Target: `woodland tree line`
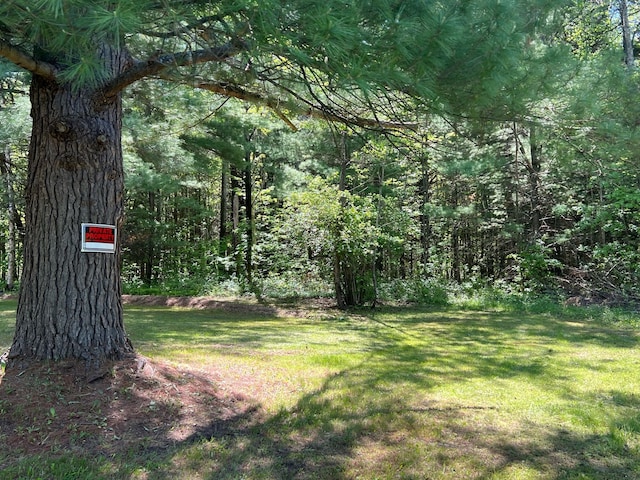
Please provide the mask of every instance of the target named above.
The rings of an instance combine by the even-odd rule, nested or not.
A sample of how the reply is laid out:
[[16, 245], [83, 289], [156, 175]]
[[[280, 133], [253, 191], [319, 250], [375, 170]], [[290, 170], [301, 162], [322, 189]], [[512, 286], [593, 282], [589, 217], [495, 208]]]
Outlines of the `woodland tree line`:
[[[541, 38], [530, 38], [538, 60], [510, 66], [509, 109], [478, 96], [461, 95], [470, 105], [466, 115], [454, 114], [434, 103], [426, 107], [394, 97], [375, 99], [377, 109], [408, 119], [405, 124], [387, 125], [341, 120], [215, 94], [157, 80], [134, 85], [124, 97], [124, 154], [126, 178], [126, 220], [122, 233], [122, 276], [126, 292], [204, 294], [225, 291], [281, 296], [334, 294], [340, 306], [361, 305], [388, 298], [441, 303], [451, 285], [467, 288], [490, 286], [512, 292], [557, 293], [590, 301], [637, 299], [640, 262], [640, 138], [639, 79], [632, 50], [640, 14], [637, 2], [581, 0], [561, 9]], [[9, 291], [20, 281], [27, 149], [30, 135], [28, 89], [21, 73], [4, 78], [0, 116], [0, 163], [3, 199], [1, 238], [2, 273]], [[346, 100], [349, 93], [329, 92]], [[501, 36], [499, 24], [492, 33]]]

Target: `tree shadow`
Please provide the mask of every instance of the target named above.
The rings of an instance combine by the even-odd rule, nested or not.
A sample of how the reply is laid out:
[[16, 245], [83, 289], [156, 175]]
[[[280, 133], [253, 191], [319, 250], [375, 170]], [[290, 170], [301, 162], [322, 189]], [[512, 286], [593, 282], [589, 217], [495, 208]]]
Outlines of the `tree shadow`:
[[[186, 465], [182, 464], [183, 474], [196, 471], [204, 478], [220, 480], [243, 478], [304, 479], [325, 479], [339, 480], [348, 477], [347, 468], [356, 448], [368, 437], [381, 438], [389, 434], [387, 422], [400, 425], [410, 409], [393, 395], [371, 394], [371, 388], [378, 380], [370, 378], [367, 366], [363, 364], [329, 377], [320, 388], [301, 397], [294, 407], [269, 415], [257, 407], [223, 421], [216, 420], [200, 428], [174, 448], [175, 457], [183, 458], [186, 450], [197, 448], [216, 453], [216, 457], [187, 454], [191, 461]], [[172, 471], [163, 467], [153, 472], [160, 478], [172, 477]]]
[[139, 343], [145, 344], [175, 346], [191, 346], [199, 344], [207, 348], [211, 344], [224, 345], [239, 345], [257, 348], [267, 343], [286, 342], [287, 333], [291, 329], [277, 317], [277, 311], [271, 307], [266, 307], [264, 312], [247, 309], [241, 306], [234, 308], [236, 303], [228, 301], [222, 309], [201, 309], [197, 310], [169, 309], [162, 307], [148, 307], [130, 306], [125, 309], [125, 326], [129, 335], [135, 339], [141, 339]]
[[[462, 382], [474, 378], [530, 378], [548, 385], [551, 390], [572, 396], [564, 382], [569, 378], [561, 372], [550, 372], [546, 366], [554, 359], [553, 342], [565, 342], [572, 345], [588, 344], [627, 349], [637, 347], [637, 335], [584, 322], [565, 321], [533, 316], [524, 320], [515, 315], [489, 315], [476, 322], [439, 312], [437, 318], [419, 318], [395, 324], [369, 317], [368, 340], [371, 344], [370, 353], [363, 362], [326, 379], [322, 387], [301, 397], [295, 406], [271, 416], [254, 415], [251, 421], [244, 417], [232, 422], [222, 434], [206, 434], [201, 437], [203, 448], [221, 452], [218, 461], [194, 459], [188, 468], [212, 479], [238, 478], [335, 479], [351, 478], [358, 469], [367, 478], [366, 468], [375, 469], [382, 478], [422, 478], [430, 473], [438, 477], [447, 465], [463, 460], [462, 464], [473, 465], [476, 478], [490, 478], [501, 471], [508, 475], [511, 469], [528, 467], [551, 478], [572, 478], [583, 474], [599, 478], [632, 478], [640, 467], [639, 451], [621, 439], [626, 431], [638, 437], [640, 421], [637, 416], [638, 398], [625, 392], [610, 392], [611, 400], [626, 410], [614, 421], [611, 432], [579, 434], [556, 425], [536, 425], [520, 420], [506, 427], [487, 424], [488, 419], [501, 414], [499, 405], [443, 405], [419, 398], [420, 394], [446, 382]], [[541, 355], [532, 357], [530, 349], [519, 354], [514, 338], [535, 346]], [[416, 325], [438, 323], [438, 329], [429, 328], [430, 337], [426, 338], [416, 331]], [[484, 355], [469, 355], [469, 344], [479, 353]], [[365, 455], [370, 460], [358, 461], [354, 457]], [[454, 347], [461, 345], [468, 347], [459, 351]], [[444, 478], [466, 478], [453, 475]]]
[[555, 479], [574, 478], [605, 479], [610, 480], [621, 479], [640, 478], [640, 412], [640, 396], [615, 391], [611, 391], [609, 397], [612, 403], [623, 404], [625, 408], [611, 418], [609, 426], [601, 433], [591, 432], [570, 431], [559, 426], [527, 424], [521, 431], [521, 435], [515, 438], [501, 437], [478, 437], [476, 432], [463, 429], [457, 433], [463, 437], [475, 437], [480, 447], [492, 452], [495, 457], [502, 459], [495, 467], [480, 478], [488, 480], [500, 472], [508, 474], [516, 469], [529, 468], [534, 471], [546, 473], [546, 477]]
[[[501, 404], [483, 400], [475, 404], [445, 403], [430, 394], [444, 385], [462, 385], [475, 379], [492, 380], [524, 379], [549, 389], [555, 396], [571, 401], [576, 395], [569, 386], [569, 374], [557, 365], [556, 345], [598, 345], [620, 349], [637, 348], [638, 335], [581, 322], [534, 316], [524, 319], [512, 314], [474, 314], [472, 318], [453, 312], [419, 312], [396, 315], [392, 313], [335, 320], [342, 331], [350, 329], [359, 334], [358, 361], [326, 377], [317, 389], [301, 395], [293, 406], [271, 413], [243, 393], [241, 385], [227, 386], [209, 373], [163, 366], [147, 378], [131, 370], [118, 383], [108, 378], [94, 385], [91, 391], [75, 386], [77, 397], [53, 388], [43, 397], [34, 385], [32, 398], [56, 409], [57, 418], [51, 423], [63, 429], [83, 411], [90, 420], [103, 418], [107, 421], [83, 430], [102, 437], [94, 441], [77, 437], [58, 447], [74, 456], [95, 452], [110, 473], [103, 478], [131, 478], [142, 467], [148, 479], [194, 477], [220, 480], [243, 478], [293, 479], [401, 478], [507, 478], [518, 469], [529, 469], [550, 478], [631, 478], [639, 472], [640, 398], [631, 389], [607, 390], [581, 400], [611, 406], [611, 424], [607, 432], [592, 428], [580, 430], [533, 423], [516, 412], [503, 411]], [[250, 338], [253, 345], [269, 345], [286, 332], [265, 319], [249, 332], [233, 333], [234, 319], [215, 320], [209, 314], [186, 323], [184, 335], [195, 335], [209, 321], [217, 332], [206, 341], [240, 342]], [[5, 389], [13, 382], [1, 382], [0, 407], [7, 398]], [[42, 435], [32, 437], [50, 447], [54, 438]], [[162, 340], [161, 321], [150, 335]], [[37, 414], [43, 423], [47, 421], [47, 407]], [[62, 403], [73, 407], [63, 420]], [[49, 377], [49, 385], [55, 385], [58, 377]], [[93, 401], [102, 398], [98, 412]], [[505, 419], [512, 414], [517, 417], [508, 424]]]
[[[581, 478], [634, 479], [640, 470], [640, 449], [636, 442], [640, 433], [640, 398], [625, 392], [610, 392], [611, 401], [625, 407], [625, 412], [613, 419], [610, 431], [603, 433], [579, 433], [554, 425], [545, 425], [523, 422], [508, 427], [486, 424], [486, 420], [502, 414], [499, 408], [433, 404], [428, 402], [417, 402], [415, 397], [399, 397], [393, 390], [397, 362], [392, 362], [384, 370], [367, 362], [329, 377], [321, 388], [302, 397], [295, 406], [268, 416], [258, 407], [221, 421], [214, 421], [195, 432], [163, 457], [164, 466], [154, 471], [158, 478], [169, 478], [176, 473], [173, 469], [177, 458], [183, 473], [195, 472], [207, 479], [265, 478], [278, 479], [352, 479], [358, 471], [362, 478], [512, 478], [525, 468], [551, 479]], [[457, 466], [461, 474], [442, 475], [447, 466]], [[473, 476], [465, 476], [464, 466], [472, 467]], [[627, 442], [625, 434], [636, 439]], [[398, 381], [406, 381], [408, 377], [403, 375]]]

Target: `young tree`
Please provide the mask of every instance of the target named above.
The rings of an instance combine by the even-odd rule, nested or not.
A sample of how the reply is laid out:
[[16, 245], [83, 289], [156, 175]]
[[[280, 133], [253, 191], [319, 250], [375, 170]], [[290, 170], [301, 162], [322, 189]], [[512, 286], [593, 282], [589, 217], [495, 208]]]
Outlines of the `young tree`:
[[[98, 367], [107, 358], [118, 358], [132, 351], [123, 326], [119, 273], [119, 254], [83, 253], [79, 245], [80, 223], [92, 222], [123, 226], [123, 168], [121, 148], [122, 91], [142, 79], [155, 79], [186, 84], [268, 106], [294, 129], [289, 111], [377, 128], [398, 125], [403, 119], [394, 118], [394, 98], [414, 98], [429, 108], [468, 111], [471, 105], [509, 107], [510, 84], [523, 82], [509, 74], [528, 51], [526, 34], [546, 21], [549, 1], [409, 2], [314, 0], [268, 1], [239, 0], [234, 2], [146, 0], [16, 0], [0, 5], [0, 56], [31, 73], [32, 130], [27, 187], [25, 258], [14, 341], [10, 354], [11, 361], [74, 358]], [[373, 108], [377, 113], [366, 118]]]

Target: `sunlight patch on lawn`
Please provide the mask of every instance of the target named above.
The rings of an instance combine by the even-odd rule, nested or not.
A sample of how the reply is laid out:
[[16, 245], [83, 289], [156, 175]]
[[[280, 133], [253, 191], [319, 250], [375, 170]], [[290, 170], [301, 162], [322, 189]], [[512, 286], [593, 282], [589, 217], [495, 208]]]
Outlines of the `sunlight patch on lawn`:
[[[639, 332], [586, 318], [515, 312], [478, 312], [424, 309], [387, 309], [331, 316], [279, 318], [238, 311], [194, 311], [182, 309], [126, 307], [124, 322], [138, 352], [148, 357], [207, 374], [222, 392], [258, 405], [256, 416], [238, 420], [233, 429], [184, 446], [120, 475], [131, 479], [131, 472], [151, 478], [241, 478], [358, 479], [429, 478], [435, 480], [474, 479], [501, 480], [511, 479], [604, 478], [619, 480], [640, 475], [640, 379]], [[10, 322], [1, 320], [9, 313], [3, 309], [0, 313], [0, 336]]]
[[15, 328], [15, 323], [17, 302], [13, 300], [3, 300], [0, 304], [0, 355], [10, 348]]
[[[506, 313], [397, 310], [331, 321], [312, 319], [284, 319], [271, 323], [244, 321], [218, 325], [212, 338], [164, 346], [162, 352], [185, 364], [206, 363], [220, 369], [221, 381], [232, 378], [237, 387], [247, 378], [247, 393], [258, 398], [272, 416], [261, 429], [262, 439], [248, 440], [255, 452], [239, 455], [244, 468], [255, 473], [247, 478], [271, 478], [267, 472], [281, 472], [290, 461], [313, 472], [313, 465], [342, 463], [344, 478], [423, 478], [552, 479], [560, 472], [573, 472], [576, 478], [617, 464], [624, 473], [633, 468], [633, 457], [625, 460], [624, 452], [634, 452], [640, 442], [640, 431], [633, 409], [638, 407], [640, 388], [637, 383], [637, 333], [607, 329], [587, 321], [567, 321], [548, 315], [521, 315]], [[261, 453], [271, 445], [288, 453], [283, 463], [270, 463]], [[233, 340], [244, 335], [247, 342]]]

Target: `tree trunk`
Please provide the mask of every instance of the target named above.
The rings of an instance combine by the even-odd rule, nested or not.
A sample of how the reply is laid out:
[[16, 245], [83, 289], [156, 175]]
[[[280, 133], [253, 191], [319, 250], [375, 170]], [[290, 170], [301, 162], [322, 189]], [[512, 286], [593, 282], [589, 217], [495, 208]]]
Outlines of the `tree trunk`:
[[6, 290], [13, 291], [16, 278], [16, 209], [15, 200], [14, 181], [11, 166], [11, 152], [9, 146], [6, 146], [3, 160], [0, 167], [5, 178], [7, 207], [8, 226], [6, 252], [7, 256], [7, 268], [5, 280], [6, 284]]
[[[378, 173], [377, 179], [378, 193], [376, 213], [376, 228], [380, 228], [381, 218], [381, 213], [383, 205], [383, 188], [385, 180], [385, 165], [382, 164]], [[375, 308], [378, 298], [378, 279], [377, 275], [378, 261], [381, 259], [379, 254], [381, 249], [379, 246], [376, 250], [372, 260], [371, 269], [373, 293], [372, 305], [370, 307]]]
[[[333, 271], [334, 287], [338, 308], [344, 309], [350, 306], [354, 306], [352, 291], [350, 288], [352, 285], [348, 278], [350, 265], [340, 255], [338, 246], [335, 244], [333, 255]], [[350, 158], [346, 142], [346, 134], [342, 132], [340, 146], [340, 165], [339, 188], [341, 192], [346, 190], [346, 179], [347, 169], [350, 163]], [[346, 199], [342, 195], [340, 198], [341, 211], [346, 207]], [[334, 234], [334, 242], [339, 240], [341, 227], [338, 226], [337, 230]]]
[[231, 165], [230, 173], [231, 181], [231, 215], [232, 221], [231, 244], [231, 249], [235, 259], [235, 273], [238, 278], [242, 277], [243, 273], [243, 262], [242, 253], [240, 250], [242, 240], [242, 236], [240, 230], [240, 215], [241, 205], [240, 192], [241, 188], [240, 184], [240, 180], [242, 173], [236, 165]]
[[540, 180], [541, 164], [540, 145], [538, 142], [535, 125], [531, 125], [530, 130], [530, 154], [529, 177], [531, 216], [530, 224], [532, 240], [539, 238], [540, 234], [541, 211], [540, 198]]
[[623, 40], [623, 47], [625, 63], [628, 69], [632, 70], [635, 65], [634, 57], [633, 38], [629, 18], [627, 0], [620, 0], [619, 3]]
[[[155, 221], [151, 223], [145, 243], [142, 267], [140, 274], [141, 278], [146, 285], [150, 286], [153, 280], [156, 251], [155, 247], [157, 240], [157, 230]], [[157, 220], [156, 215], [156, 193], [152, 191], [147, 193], [147, 206], [148, 210], [153, 216], [154, 220]]]
[[229, 166], [226, 160], [222, 159], [222, 170], [220, 183], [221, 187], [220, 199], [219, 222], [219, 253], [224, 256], [228, 255], [229, 246], [228, 231], [228, 220], [229, 180], [228, 181], [229, 173]]
[[420, 244], [421, 252], [420, 259], [422, 272], [426, 271], [430, 258], [431, 227], [430, 220], [430, 216], [427, 211], [431, 198], [431, 183], [429, 161], [426, 155], [421, 158], [421, 177], [419, 185], [420, 207]]
[[[120, 272], [120, 254], [81, 252], [81, 222], [116, 225], [120, 233], [123, 220], [123, 169], [121, 145], [121, 104], [119, 96], [106, 103], [95, 97], [94, 91], [74, 89], [34, 76], [31, 87], [33, 130], [29, 153], [28, 177], [26, 191], [26, 231], [24, 249], [24, 268], [19, 297], [14, 341], [10, 352], [11, 364], [27, 363], [31, 360], [58, 360], [70, 358], [84, 361], [87, 367], [97, 368], [107, 359], [120, 358], [133, 350], [124, 330], [121, 297]], [[119, 52], [103, 49], [105, 62], [117, 73], [125, 65]]]
[[248, 151], [245, 156], [244, 177], [245, 198], [246, 236], [246, 241], [245, 264], [247, 283], [251, 289], [253, 285], [252, 271], [253, 269], [253, 258], [252, 258], [254, 238], [254, 223], [253, 200], [253, 190], [252, 192], [253, 180], [252, 176], [253, 154]]
[[338, 308], [345, 309], [349, 306], [349, 302], [347, 298], [347, 294], [343, 286], [343, 274], [341, 266], [340, 259], [335, 252], [332, 259], [333, 263], [333, 273], [334, 289]]
[[[460, 254], [460, 229], [461, 220], [454, 218], [452, 222], [451, 231], [451, 272], [450, 277], [457, 283], [461, 283], [462, 279], [461, 275]], [[459, 204], [458, 199], [459, 192], [458, 189], [458, 185], [454, 179], [452, 193], [452, 201], [451, 206], [454, 211], [457, 210]]]

